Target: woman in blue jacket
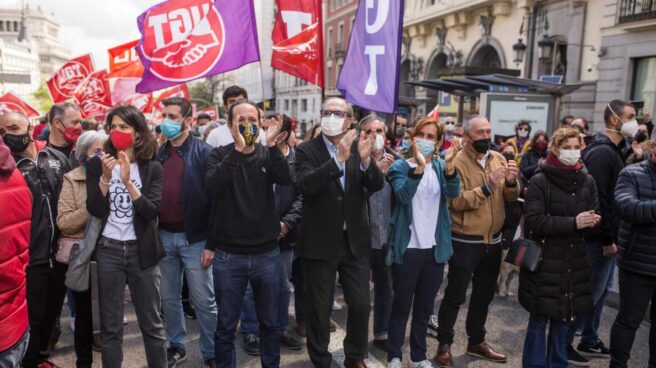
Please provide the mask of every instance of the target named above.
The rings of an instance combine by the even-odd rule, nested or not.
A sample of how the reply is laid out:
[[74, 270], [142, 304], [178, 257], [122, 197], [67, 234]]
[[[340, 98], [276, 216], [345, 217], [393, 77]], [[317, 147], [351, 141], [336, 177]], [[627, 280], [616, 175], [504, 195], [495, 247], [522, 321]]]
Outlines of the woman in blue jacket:
[[453, 252], [451, 241], [451, 222], [446, 199], [457, 197], [459, 193], [460, 181], [452, 161], [461, 147], [456, 143], [447, 151], [445, 160], [441, 159], [438, 154], [443, 135], [443, 128], [434, 120], [424, 119], [417, 124], [411, 135], [413, 156], [406, 160], [397, 160], [390, 168], [388, 174], [396, 199], [388, 231], [389, 246], [387, 258], [388, 264], [392, 264], [393, 282], [395, 292], [388, 335], [390, 348], [388, 359], [390, 368], [401, 368], [402, 348], [408, 318], [412, 307], [412, 319], [410, 339], [411, 354], [410, 367], [427, 368], [432, 366], [426, 358], [426, 331], [430, 315], [433, 311], [434, 299], [441, 284], [445, 265]]

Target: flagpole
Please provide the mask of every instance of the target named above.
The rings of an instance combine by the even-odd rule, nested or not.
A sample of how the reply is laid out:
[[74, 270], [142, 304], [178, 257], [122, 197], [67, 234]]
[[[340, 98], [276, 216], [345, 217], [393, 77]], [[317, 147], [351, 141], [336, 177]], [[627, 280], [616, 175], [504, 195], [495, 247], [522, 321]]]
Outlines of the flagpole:
[[393, 119], [392, 142], [392, 148], [395, 149], [396, 147], [396, 127], [397, 125], [396, 120], [397, 114], [396, 111], [393, 115]]
[[261, 82], [262, 94], [262, 103], [264, 114], [263, 119], [266, 118], [267, 111], [265, 101], [266, 103], [265, 94], [264, 78], [263, 71], [263, 66], [261, 58], [259, 61], [260, 71]]

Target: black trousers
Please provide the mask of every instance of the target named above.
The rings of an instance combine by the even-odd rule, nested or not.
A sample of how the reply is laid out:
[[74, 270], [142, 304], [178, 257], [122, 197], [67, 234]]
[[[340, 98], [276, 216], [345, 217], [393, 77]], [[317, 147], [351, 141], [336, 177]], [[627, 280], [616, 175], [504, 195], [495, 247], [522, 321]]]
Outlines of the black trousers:
[[433, 257], [434, 249], [407, 249], [403, 257], [403, 264], [393, 264], [392, 269], [394, 284], [394, 298], [389, 329], [389, 340], [390, 350], [388, 356], [388, 362], [395, 358], [402, 359], [402, 349], [408, 319], [412, 311], [410, 339], [411, 361], [418, 362], [426, 360], [426, 332], [430, 316], [433, 312], [435, 297], [442, 282], [445, 264], [437, 264]]
[[24, 368], [36, 368], [47, 356], [41, 352], [48, 352], [48, 346], [55, 324], [61, 313], [66, 291], [65, 282], [65, 275], [68, 266], [53, 260], [53, 268], [46, 264], [28, 267], [26, 271], [28, 314], [30, 329], [30, 337], [27, 350], [22, 362]]
[[501, 245], [470, 244], [453, 241], [454, 253], [449, 262], [448, 281], [438, 315], [438, 341], [443, 344], [452, 344], [454, 339], [454, 327], [460, 307], [466, 300], [466, 295], [470, 280], [472, 283], [472, 290], [466, 322], [466, 331], [468, 335], [470, 345], [476, 345], [485, 342], [485, 324], [487, 317], [489, 304], [493, 299], [501, 261]]
[[626, 367], [629, 359], [636, 332], [640, 325], [651, 301], [650, 314], [649, 357], [649, 367], [656, 367], [656, 277], [648, 277], [620, 269], [619, 276], [620, 300], [620, 308], [611, 330], [610, 341], [611, 358], [610, 367]]
[[324, 260], [303, 259], [303, 272], [305, 277], [306, 293], [307, 343], [308, 353], [314, 366], [318, 368], [331, 368], [332, 357], [328, 349], [330, 337], [329, 324], [334, 293], [336, 272], [339, 271], [340, 278], [344, 292], [345, 301], [348, 307], [348, 316], [346, 334], [344, 341], [344, 351], [346, 357], [359, 360], [367, 357], [369, 310], [370, 312], [369, 285], [370, 263], [369, 257], [357, 259], [351, 253], [346, 239], [343, 244], [339, 245], [340, 249], [336, 249], [337, 257], [333, 260], [328, 261]]
[[302, 262], [301, 258], [295, 258], [292, 263], [292, 283], [294, 286], [294, 305], [296, 324], [305, 323], [306, 319], [305, 313], [306, 307], [305, 308], [306, 301], [305, 282], [303, 273]]
[[91, 288], [83, 292], [72, 292], [76, 308], [74, 338], [74, 344], [76, 356], [76, 368], [91, 368], [93, 360], [93, 345], [92, 347], [93, 337], [92, 304], [91, 297]]

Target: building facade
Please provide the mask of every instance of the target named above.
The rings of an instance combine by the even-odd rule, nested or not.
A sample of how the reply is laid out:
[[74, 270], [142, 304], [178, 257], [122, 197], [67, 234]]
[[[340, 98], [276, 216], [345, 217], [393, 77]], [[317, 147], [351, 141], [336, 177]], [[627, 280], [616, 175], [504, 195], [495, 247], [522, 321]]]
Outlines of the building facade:
[[320, 117], [320, 111], [322, 100], [321, 89], [312, 84], [283, 72], [275, 70], [275, 110], [297, 119], [298, 122], [297, 129], [298, 134], [303, 133], [311, 128], [311, 126], [318, 122]]
[[[401, 94], [428, 99], [427, 107], [432, 108], [439, 100], [442, 112], [455, 113], [454, 99], [430, 90], [404, 85], [403, 81], [415, 79], [433, 79], [451, 76], [502, 73], [536, 80], [548, 76], [555, 76], [562, 79], [562, 83], [571, 83], [583, 84], [580, 89], [562, 99], [560, 114], [581, 116], [589, 120], [593, 119], [601, 37], [598, 26], [602, 16], [602, 9], [596, 5], [596, 1], [574, 0], [515, 0], [407, 0], [404, 17], [404, 49], [401, 67]], [[518, 59], [516, 50], [518, 43], [524, 47], [526, 53]], [[546, 41], [552, 45], [548, 56], [541, 44]]]
[[0, 95], [11, 91], [25, 101], [31, 101], [33, 92], [38, 89], [41, 79], [39, 68], [39, 60], [38, 47], [34, 41], [18, 41], [13, 37], [6, 37], [0, 36]]
[[608, 102], [616, 98], [635, 101], [656, 111], [656, 1], [606, 0], [598, 0], [602, 4], [599, 8], [602, 15], [600, 23], [601, 45], [602, 56], [597, 67], [599, 71], [599, 76], [596, 93], [595, 121], [603, 121], [603, 110]]
[[324, 27], [323, 31], [324, 39], [325, 75], [325, 96], [340, 96], [339, 92], [335, 87], [340, 72], [346, 55], [346, 51], [348, 47], [350, 33], [353, 25], [358, 4], [358, 0], [329, 0], [325, 2], [324, 17]]
[[27, 39], [35, 41], [38, 48], [40, 77], [41, 81], [45, 81], [51, 77], [70, 57], [70, 51], [63, 47], [59, 39], [59, 32], [60, 26], [52, 14], [45, 13], [40, 7], [32, 8], [28, 5], [23, 11], [20, 9], [0, 9], [0, 35], [3, 39], [18, 38], [22, 18], [24, 17], [25, 21]]

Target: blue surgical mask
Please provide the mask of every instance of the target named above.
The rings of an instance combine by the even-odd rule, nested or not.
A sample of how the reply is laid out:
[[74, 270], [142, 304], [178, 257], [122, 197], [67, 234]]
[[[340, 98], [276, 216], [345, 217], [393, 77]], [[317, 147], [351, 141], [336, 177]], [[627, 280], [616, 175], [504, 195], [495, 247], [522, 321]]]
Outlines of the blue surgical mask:
[[167, 118], [163, 120], [160, 126], [163, 134], [166, 138], [170, 139], [174, 139], [180, 136], [182, 132], [181, 129], [181, 124], [172, 120]]
[[403, 139], [401, 143], [400, 147], [402, 151], [407, 152], [410, 148], [412, 143], [411, 142], [409, 139]]
[[429, 156], [435, 152], [435, 143], [431, 141], [419, 138], [415, 138], [415, 144], [418, 148], [421, 153], [424, 157], [428, 157]]

